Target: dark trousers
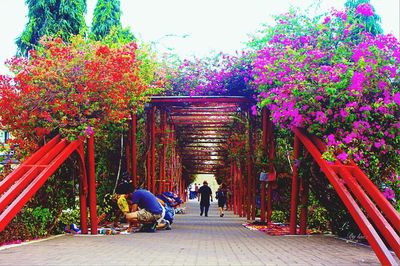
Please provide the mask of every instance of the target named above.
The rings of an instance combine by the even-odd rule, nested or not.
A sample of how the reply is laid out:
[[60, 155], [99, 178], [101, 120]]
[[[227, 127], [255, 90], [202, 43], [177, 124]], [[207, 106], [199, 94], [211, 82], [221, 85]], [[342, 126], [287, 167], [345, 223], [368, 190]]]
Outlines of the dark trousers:
[[210, 204], [200, 202], [200, 215], [202, 215], [204, 211], [206, 217], [207, 215], [208, 217], [208, 212]]

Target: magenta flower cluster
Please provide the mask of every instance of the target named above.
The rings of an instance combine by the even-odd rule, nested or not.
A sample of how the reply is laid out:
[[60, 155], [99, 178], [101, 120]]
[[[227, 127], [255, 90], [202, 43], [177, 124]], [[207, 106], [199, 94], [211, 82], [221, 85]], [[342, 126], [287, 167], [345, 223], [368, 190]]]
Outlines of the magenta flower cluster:
[[[389, 177], [400, 173], [400, 72], [400, 43], [393, 35], [381, 35], [373, 36], [366, 31], [367, 27], [363, 20], [357, 20], [347, 11], [334, 10], [319, 22], [292, 12], [277, 17], [273, 33], [259, 40], [255, 39], [248, 45], [255, 50], [232, 56], [220, 54], [213, 58], [187, 60], [182, 62], [176, 71], [171, 71], [169, 77], [170, 93], [182, 95], [244, 95], [257, 98], [259, 107], [267, 106], [270, 111], [273, 122], [283, 128], [301, 127], [325, 140], [333, 154], [326, 158], [336, 158], [344, 163], [351, 159], [357, 162], [377, 184], [386, 184], [385, 196], [394, 202], [400, 193], [400, 188]], [[356, 9], [356, 15], [374, 16], [373, 8], [368, 4], [361, 4]], [[257, 115], [257, 108], [253, 106], [251, 110], [253, 115]]]
[[195, 58], [192, 60], [185, 60], [178, 66], [176, 71], [172, 70], [168, 79], [169, 89], [166, 94], [194, 96], [214, 95], [244, 95], [251, 96], [255, 92], [251, 88], [250, 79], [251, 81], [251, 58], [247, 53], [243, 52], [239, 55], [228, 55], [221, 53], [212, 58], [202, 58], [204, 59]]
[[364, 3], [366, 4], [361, 4], [357, 6], [356, 10], [356, 14], [359, 14], [367, 17], [374, 16], [374, 12], [372, 6], [368, 3]]
[[[257, 52], [252, 71], [255, 86], [259, 89], [259, 105], [269, 107], [274, 123], [285, 128], [300, 127], [325, 139], [334, 150], [345, 150], [335, 155], [339, 160], [346, 162], [349, 156], [367, 170], [370, 175], [376, 177], [378, 183], [384, 182], [391, 173], [400, 171], [400, 90], [399, 86], [400, 78], [400, 43], [393, 35], [373, 36], [366, 31], [356, 37], [350, 33], [355, 27], [360, 28], [364, 25], [353, 25], [345, 20], [349, 17], [335, 10], [329, 17], [324, 19], [318, 24], [307, 34], [295, 32], [277, 33], [276, 37], [271, 39], [266, 47]], [[369, 15], [370, 5], [363, 5], [357, 9], [364, 15]], [[278, 21], [286, 21], [281, 16]], [[310, 19], [308, 26], [312, 23]]]

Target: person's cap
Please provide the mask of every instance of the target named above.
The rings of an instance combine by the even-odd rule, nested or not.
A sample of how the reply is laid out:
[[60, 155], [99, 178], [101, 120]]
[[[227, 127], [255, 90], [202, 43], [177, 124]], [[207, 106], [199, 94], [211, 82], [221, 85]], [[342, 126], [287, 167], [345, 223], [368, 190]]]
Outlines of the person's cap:
[[203, 181], [203, 185], [208, 185], [208, 182], [207, 181]]

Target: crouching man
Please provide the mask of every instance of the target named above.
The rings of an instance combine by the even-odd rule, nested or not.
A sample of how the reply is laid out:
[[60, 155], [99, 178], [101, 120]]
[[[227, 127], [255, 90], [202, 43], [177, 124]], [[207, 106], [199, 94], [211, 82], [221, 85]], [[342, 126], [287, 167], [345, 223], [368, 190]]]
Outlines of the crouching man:
[[127, 220], [133, 222], [134, 226], [139, 226], [139, 224], [147, 225], [156, 224], [163, 219], [165, 214], [165, 210], [163, 206], [153, 194], [147, 190], [143, 189], [138, 189], [133, 192], [131, 202], [132, 206], [131, 208], [131, 212], [126, 214]]

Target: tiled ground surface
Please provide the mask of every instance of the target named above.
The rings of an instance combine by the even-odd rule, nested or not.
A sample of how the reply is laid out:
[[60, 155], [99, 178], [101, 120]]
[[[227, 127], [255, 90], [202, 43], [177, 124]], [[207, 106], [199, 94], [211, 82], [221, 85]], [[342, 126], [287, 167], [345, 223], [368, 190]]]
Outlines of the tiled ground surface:
[[327, 236], [312, 236], [308, 237], [294, 236], [269, 236], [263, 233], [249, 230], [240, 225], [245, 221], [228, 212], [225, 217], [221, 218], [217, 215], [216, 205], [212, 205], [209, 217], [199, 217], [197, 202], [189, 202], [187, 215], [177, 215], [171, 231], [158, 231], [154, 233], [137, 233], [129, 235], [95, 236], [62, 236], [46, 241], [0, 250], [0, 265], [295, 265], [352, 265], [369, 264], [380, 265], [374, 253], [370, 248], [353, 244]]

